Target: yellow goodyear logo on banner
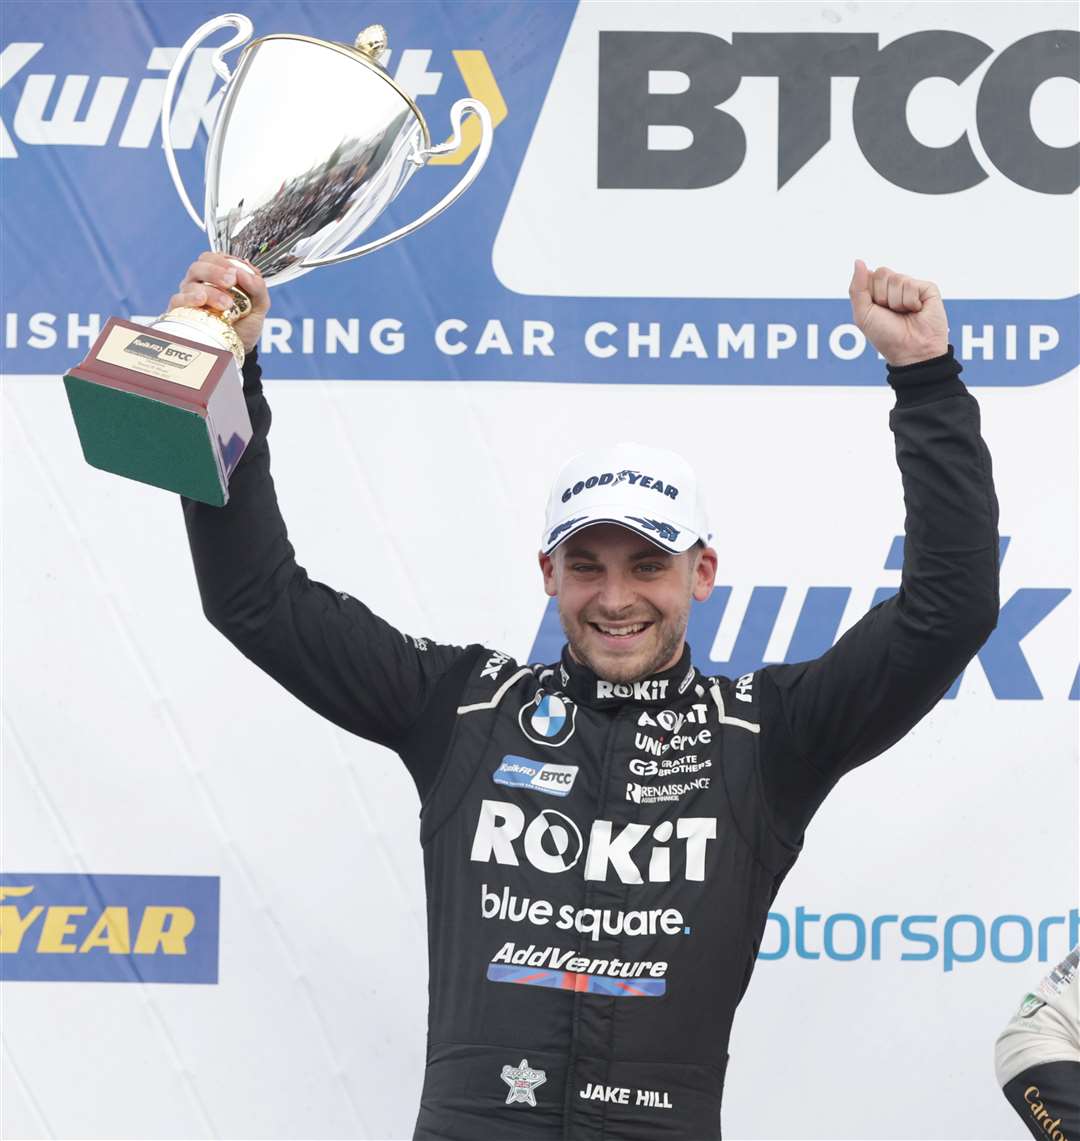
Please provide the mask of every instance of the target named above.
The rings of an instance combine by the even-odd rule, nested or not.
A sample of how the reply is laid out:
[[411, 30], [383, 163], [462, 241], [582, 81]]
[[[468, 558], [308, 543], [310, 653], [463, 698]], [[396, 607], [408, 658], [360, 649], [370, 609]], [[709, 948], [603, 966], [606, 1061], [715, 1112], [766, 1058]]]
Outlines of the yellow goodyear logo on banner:
[[192, 876], [44, 874], [22, 875], [1, 873], [0, 878], [0, 978], [6, 981], [89, 981], [217, 983], [218, 976], [219, 910], [219, 877]]

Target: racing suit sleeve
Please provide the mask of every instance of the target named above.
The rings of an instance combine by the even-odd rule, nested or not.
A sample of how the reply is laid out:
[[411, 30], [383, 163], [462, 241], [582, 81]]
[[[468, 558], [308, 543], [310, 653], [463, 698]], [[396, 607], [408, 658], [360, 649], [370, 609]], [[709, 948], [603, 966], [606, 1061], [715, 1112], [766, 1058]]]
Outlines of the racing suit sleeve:
[[[254, 434], [231, 478], [229, 502], [221, 508], [180, 497], [204, 613], [211, 624], [248, 658], [308, 706], [342, 728], [400, 752], [423, 796], [442, 758], [430, 748], [409, 748], [430, 701], [446, 686], [460, 690], [480, 647], [458, 648], [404, 635], [356, 599], [312, 579], [297, 562], [278, 504], [270, 468], [268, 437], [272, 414], [262, 388], [260, 367], [253, 351], [243, 364], [244, 390]], [[448, 702], [444, 692], [437, 702], [439, 709]]]
[[1043, 1141], [1056, 1136], [1064, 1141], [1080, 1135], [1080, 1061], [1061, 1061], [1035, 1065], [1017, 1075], [1002, 1087], [1003, 1095], [1025, 1124], [1032, 1136]]
[[838, 778], [892, 746], [936, 704], [996, 626], [998, 611], [998, 514], [989, 453], [980, 434], [979, 407], [958, 376], [962, 369], [951, 347], [939, 358], [887, 370], [897, 398], [890, 416], [906, 511], [903, 566], [899, 593], [870, 610], [821, 657], [807, 662], [764, 667], [762, 671], [762, 718], [772, 740], [762, 751], [762, 785], [775, 830], [788, 843], [797, 844], [811, 817]]
[[1080, 977], [1078, 973], [1080, 947], [1074, 947], [1066, 958], [1045, 977], [1034, 992], [1027, 995], [995, 1042], [995, 1075], [1006, 1099], [1019, 1115], [1033, 1136], [1041, 1138], [1080, 1138]]

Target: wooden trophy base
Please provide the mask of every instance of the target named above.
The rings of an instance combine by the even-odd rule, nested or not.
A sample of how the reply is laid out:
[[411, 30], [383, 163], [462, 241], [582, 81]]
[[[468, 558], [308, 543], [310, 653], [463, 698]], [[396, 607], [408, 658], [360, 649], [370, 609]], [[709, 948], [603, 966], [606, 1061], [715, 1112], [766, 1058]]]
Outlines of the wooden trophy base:
[[228, 480], [251, 438], [252, 431], [236, 361], [230, 351], [176, 335], [176, 322], [167, 322], [167, 330], [110, 318], [85, 360], [65, 375], [64, 383], [85, 459], [92, 466], [217, 506], [228, 502]]

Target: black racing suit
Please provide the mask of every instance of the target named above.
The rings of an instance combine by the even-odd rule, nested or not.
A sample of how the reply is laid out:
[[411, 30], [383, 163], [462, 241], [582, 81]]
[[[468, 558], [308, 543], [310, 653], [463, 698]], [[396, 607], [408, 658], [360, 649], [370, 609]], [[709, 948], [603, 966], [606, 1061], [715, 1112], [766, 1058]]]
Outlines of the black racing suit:
[[908, 512], [902, 584], [897, 595], [872, 609], [819, 659], [767, 667], [738, 679], [704, 677], [690, 665], [689, 649], [676, 667], [630, 686], [612, 686], [571, 660], [527, 668], [481, 645], [459, 648], [403, 636], [354, 598], [311, 580], [297, 564], [276, 502], [267, 443], [270, 414], [253, 356], [244, 368], [245, 387], [255, 435], [231, 480], [231, 501], [220, 509], [184, 500], [184, 511], [205, 615], [247, 657], [336, 725], [398, 751], [419, 786], [429, 928], [429, 1018], [426, 1073], [416, 1139], [717, 1139], [730, 1024], [750, 977], [771, 901], [800, 851], [805, 826], [839, 776], [890, 747], [932, 708], [990, 633], [997, 617], [997, 507], [976, 402], [963, 385], [951, 349], [940, 358], [888, 372], [898, 398], [890, 417]]

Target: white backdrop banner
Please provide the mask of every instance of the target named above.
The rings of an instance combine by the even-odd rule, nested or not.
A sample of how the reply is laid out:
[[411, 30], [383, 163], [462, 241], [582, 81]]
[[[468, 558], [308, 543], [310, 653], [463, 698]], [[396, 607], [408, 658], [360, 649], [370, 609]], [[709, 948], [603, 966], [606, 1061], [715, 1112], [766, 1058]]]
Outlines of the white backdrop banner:
[[[361, 599], [402, 630], [457, 644], [479, 641], [524, 661], [554, 660], [562, 639], [535, 565], [547, 489], [563, 459], [602, 439], [642, 438], [683, 452], [726, 517], [717, 518], [718, 589], [692, 612], [690, 638], [698, 667], [727, 675], [816, 655], [899, 584], [903, 504], [890, 433], [884, 365], [852, 324], [846, 292], [854, 257], [939, 283], [964, 378], [980, 403], [1001, 506], [1002, 609], [998, 628], [940, 705], [891, 751], [842, 780], [809, 826], [804, 854], [774, 900], [753, 980], [734, 1023], [723, 1127], [730, 1138], [1019, 1138], [1025, 1133], [994, 1084], [993, 1042], [1027, 989], [1077, 941], [1078, 485], [1078, 30], [1074, 4], [311, 3], [241, 3], [261, 32], [291, 31], [344, 40], [375, 19], [390, 28], [392, 71], [437, 125], [463, 94], [485, 99], [496, 122], [493, 159], [461, 203], [418, 235], [350, 267], [314, 273], [277, 291], [262, 346], [276, 485], [298, 558], [313, 576]], [[3, 175], [3, 831], [0, 855], [0, 969], [4, 1018], [0, 1131], [8, 1137], [409, 1137], [423, 1076], [427, 959], [416, 790], [397, 757], [320, 719], [235, 652], [202, 617], [177, 498], [86, 466], [59, 375], [81, 359], [106, 317], [157, 314], [201, 244], [168, 185], [154, 119], [170, 59], [193, 28], [220, 10], [197, 3], [7, 4], [0, 81], [0, 171]], [[180, 90], [181, 159], [193, 185], [218, 97], [208, 58], [198, 57]], [[458, 179], [468, 149], [414, 180], [381, 224], [399, 226]]]

